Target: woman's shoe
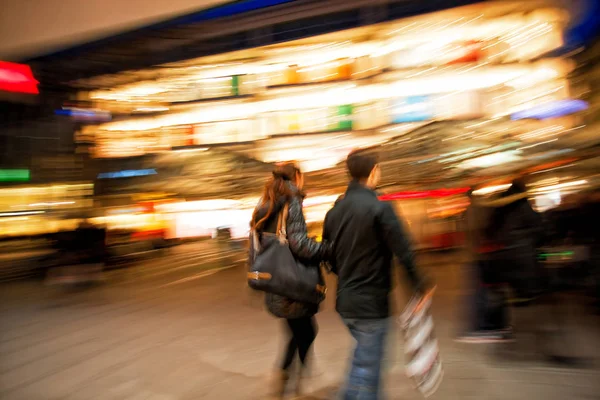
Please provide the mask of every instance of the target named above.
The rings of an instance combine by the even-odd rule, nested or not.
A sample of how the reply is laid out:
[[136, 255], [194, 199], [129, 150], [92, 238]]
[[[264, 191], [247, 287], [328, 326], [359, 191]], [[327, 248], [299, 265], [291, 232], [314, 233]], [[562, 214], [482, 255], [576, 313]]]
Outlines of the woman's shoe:
[[298, 399], [302, 398], [302, 395], [305, 389], [307, 369], [307, 368], [303, 366], [299, 368], [296, 379], [295, 386], [294, 396], [292, 400]]
[[285, 395], [287, 384], [289, 380], [289, 375], [287, 371], [283, 370], [278, 370], [275, 374], [273, 378], [270, 395], [271, 395], [273, 399], [283, 399]]

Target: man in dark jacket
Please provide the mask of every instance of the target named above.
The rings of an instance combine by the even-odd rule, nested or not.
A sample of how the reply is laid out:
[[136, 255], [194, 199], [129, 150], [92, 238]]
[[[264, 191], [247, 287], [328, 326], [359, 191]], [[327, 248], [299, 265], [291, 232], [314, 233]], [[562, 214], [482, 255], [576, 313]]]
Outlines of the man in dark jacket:
[[352, 179], [345, 194], [326, 215], [324, 226], [323, 239], [335, 243], [331, 262], [332, 271], [338, 275], [337, 303], [336, 308], [356, 341], [354, 357], [343, 399], [379, 399], [381, 368], [390, 314], [389, 296], [392, 289], [392, 263], [394, 254], [401, 260], [416, 291], [423, 291], [423, 282], [415, 268], [414, 257], [409, 240], [390, 203], [380, 202], [374, 190], [381, 178], [376, 156], [358, 151], [350, 154], [347, 159], [347, 168]]

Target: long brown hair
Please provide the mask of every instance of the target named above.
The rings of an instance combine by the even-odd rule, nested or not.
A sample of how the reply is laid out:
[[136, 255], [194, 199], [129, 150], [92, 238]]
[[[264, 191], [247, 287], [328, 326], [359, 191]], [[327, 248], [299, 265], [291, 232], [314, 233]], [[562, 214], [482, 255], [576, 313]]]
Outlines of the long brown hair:
[[[276, 205], [282, 197], [287, 198], [291, 198], [294, 194], [287, 181], [297, 184], [297, 177], [303, 173], [294, 162], [288, 162], [286, 163], [278, 164], [273, 171], [271, 176], [265, 185], [262, 196], [261, 202], [254, 212], [251, 223], [252, 228], [256, 230], [262, 229], [265, 222], [269, 219], [273, 212]], [[268, 209], [266, 214], [258, 221], [259, 211], [268, 205]]]

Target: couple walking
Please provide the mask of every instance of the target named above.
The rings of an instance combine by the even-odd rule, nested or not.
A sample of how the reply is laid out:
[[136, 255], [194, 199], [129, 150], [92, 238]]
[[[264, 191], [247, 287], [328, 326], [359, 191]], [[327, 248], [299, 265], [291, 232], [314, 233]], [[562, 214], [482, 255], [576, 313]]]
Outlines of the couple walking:
[[[342, 393], [342, 399], [376, 400], [381, 398], [380, 387], [382, 361], [384, 356], [386, 337], [390, 328], [390, 312], [389, 297], [392, 287], [393, 259], [394, 255], [401, 261], [416, 292], [424, 292], [424, 283], [416, 268], [409, 240], [391, 205], [380, 201], [374, 190], [380, 179], [380, 169], [375, 155], [358, 151], [350, 153], [346, 162], [351, 181], [346, 192], [326, 215], [321, 243], [308, 237], [302, 207], [304, 178], [298, 167], [292, 163], [277, 166], [265, 188], [261, 202], [255, 210], [251, 224], [258, 236], [277, 232], [281, 211], [287, 209], [285, 224], [289, 248], [294, 257], [315, 268], [322, 262], [327, 262], [332, 272], [338, 276], [337, 299], [336, 308], [356, 343], [348, 378]], [[281, 362], [272, 395], [283, 399], [290, 376], [289, 370], [297, 353], [301, 366], [297, 381], [299, 390], [312, 345], [317, 333], [314, 316], [318, 311], [318, 304], [298, 302], [281, 295], [266, 293], [266, 304], [270, 313], [285, 320], [291, 333], [290, 339]]]

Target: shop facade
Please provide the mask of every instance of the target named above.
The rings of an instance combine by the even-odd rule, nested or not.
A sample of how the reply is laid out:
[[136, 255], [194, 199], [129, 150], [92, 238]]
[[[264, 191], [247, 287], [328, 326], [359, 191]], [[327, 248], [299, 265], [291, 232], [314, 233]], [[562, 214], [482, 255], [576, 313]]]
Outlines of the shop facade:
[[[229, 50], [187, 60], [179, 54], [176, 61], [130, 71], [74, 80], [69, 83], [80, 90], [66, 111], [96, 119], [95, 123], [77, 130], [75, 138], [80, 150], [96, 160], [111, 162], [116, 166], [98, 172], [97, 188], [118, 187], [111, 182], [137, 182], [122, 190], [133, 193], [168, 193], [180, 205], [159, 205], [155, 210], [180, 223], [175, 235], [191, 236], [206, 228], [206, 214], [251, 209], [261, 177], [270, 163], [295, 159], [308, 174], [308, 183], [319, 200], [309, 212], [315, 222], [331, 204], [327, 196], [342, 189], [346, 178], [341, 163], [352, 148], [379, 148], [388, 191], [397, 192], [475, 183], [528, 164], [564, 155], [561, 140], [584, 128], [581, 117], [589, 105], [572, 86], [570, 78], [576, 62], [561, 52], [569, 22], [568, 10], [557, 8], [554, 2], [482, 2], [423, 15], [386, 13], [365, 26], [345, 25], [319, 30], [307, 24], [304, 32], [278, 36], [276, 24], [261, 28], [274, 44], [263, 45], [259, 27], [252, 28], [258, 36], [253, 45], [223, 46]], [[416, 205], [418, 217], [450, 215], [463, 204], [450, 198], [451, 207], [436, 199], [428, 209]], [[127, 161], [143, 157], [153, 161], [141, 168], [127, 168]], [[237, 159], [254, 160], [256, 168], [236, 167]], [[229, 209], [226, 202], [202, 203], [206, 201], [230, 199], [244, 203]], [[228, 160], [222, 169], [210, 159], [215, 156]], [[224, 42], [215, 41], [209, 52], [215, 53]], [[126, 174], [149, 170], [156, 172], [134, 177]], [[218, 218], [210, 228], [217, 229]]]
[[[561, 130], [544, 121], [532, 128], [532, 118], [518, 115], [541, 107], [553, 117], [560, 117], [568, 105], [587, 107], [572, 100], [568, 77], [574, 66], [571, 60], [561, 57], [544, 57], [562, 46], [567, 17], [564, 11], [554, 8], [525, 8], [514, 5], [481, 4], [284, 43], [164, 65], [160, 77], [115, 87], [79, 92], [79, 100], [112, 114], [114, 121], [81, 129], [75, 138], [89, 144], [92, 156], [99, 158], [131, 157], [168, 151], [200, 149], [220, 146], [267, 163], [292, 159], [298, 160], [307, 171], [323, 170], [337, 165], [351, 149], [379, 145], [433, 121], [474, 121], [472, 125], [511, 121], [521, 143], [532, 142], [526, 133], [538, 129]], [[498, 137], [493, 131], [479, 134], [468, 130], [463, 133], [462, 139], [489, 141]], [[577, 121], [567, 121], [567, 125], [555, 125], [567, 130], [576, 126]]]

